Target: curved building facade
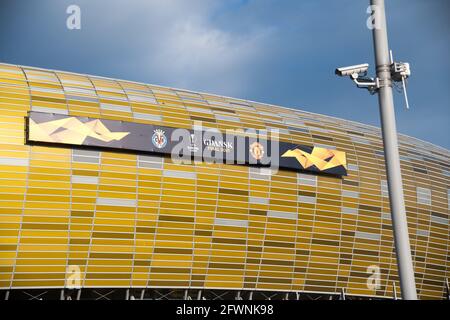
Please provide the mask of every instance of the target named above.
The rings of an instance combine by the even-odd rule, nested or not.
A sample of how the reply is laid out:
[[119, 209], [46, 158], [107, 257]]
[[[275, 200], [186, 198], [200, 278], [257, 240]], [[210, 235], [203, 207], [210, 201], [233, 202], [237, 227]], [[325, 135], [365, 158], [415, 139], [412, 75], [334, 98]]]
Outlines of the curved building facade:
[[[379, 128], [322, 115], [260, 103], [151, 85], [64, 72], [0, 64], [0, 290], [11, 298], [19, 291], [81, 289], [81, 296], [90, 290], [185, 290], [185, 294], [232, 292], [245, 298], [252, 294], [302, 293], [389, 298], [400, 292], [394, 247], [382, 143]], [[450, 276], [449, 205], [450, 151], [408, 136], [399, 135], [400, 154], [410, 237], [419, 299], [442, 299], [447, 296], [447, 287]], [[312, 170], [272, 169], [261, 166], [200, 161], [180, 164], [165, 155], [139, 149], [141, 143], [164, 149], [165, 141], [158, 128], [178, 128], [192, 130], [199, 121], [203, 127], [219, 130], [278, 129], [280, 144], [304, 146], [331, 153], [345, 171], [337, 175]], [[313, 149], [288, 161], [312, 161], [311, 168], [329, 168], [332, 156], [315, 155]], [[145, 128], [152, 128], [150, 138], [137, 143], [126, 137], [134, 130], [145, 132]], [[251, 155], [262, 155], [262, 149], [253, 144]], [[337, 156], [338, 152], [345, 152], [345, 161]]]

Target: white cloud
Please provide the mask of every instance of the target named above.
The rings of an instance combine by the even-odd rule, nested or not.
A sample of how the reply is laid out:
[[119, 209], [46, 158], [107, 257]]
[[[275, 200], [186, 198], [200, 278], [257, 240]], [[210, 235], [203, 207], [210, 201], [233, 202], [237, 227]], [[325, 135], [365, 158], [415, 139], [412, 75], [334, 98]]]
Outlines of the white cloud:
[[202, 19], [202, 20], [181, 21], [171, 26], [162, 42], [158, 45], [158, 49], [151, 55], [147, 61], [151, 68], [161, 74], [165, 80], [174, 81], [176, 86], [202, 88], [202, 90], [227, 92], [237, 95], [243, 92], [240, 90], [248, 79], [246, 75], [251, 64], [264, 56], [264, 49], [268, 44], [272, 29], [264, 29], [236, 35], [219, 29]]
[[[220, 28], [215, 21], [216, 15], [220, 13], [224, 2], [200, 0], [155, 0], [145, 1], [125, 7], [122, 1], [114, 1], [102, 10], [109, 19], [103, 19], [102, 23], [95, 32], [104, 34], [114, 30], [117, 41], [123, 42], [127, 47], [132, 48], [123, 58], [123, 68], [134, 68], [139, 67], [141, 71], [150, 74], [152, 79], [157, 79], [157, 83], [188, 89], [238, 96], [244, 95], [246, 85], [249, 81], [251, 71], [256, 63], [267, 57], [267, 49], [276, 30], [268, 26], [255, 27], [251, 26], [246, 30], [233, 31]], [[117, 37], [116, 26], [126, 26], [123, 31], [122, 37]], [[140, 31], [127, 34], [127, 30], [138, 30]]]

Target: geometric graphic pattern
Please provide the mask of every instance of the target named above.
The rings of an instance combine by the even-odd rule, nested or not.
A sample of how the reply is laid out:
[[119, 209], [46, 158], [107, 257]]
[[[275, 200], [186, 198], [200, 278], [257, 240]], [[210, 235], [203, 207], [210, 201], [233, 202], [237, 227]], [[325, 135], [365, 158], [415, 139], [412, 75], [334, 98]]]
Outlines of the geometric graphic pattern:
[[[157, 126], [146, 124], [72, 116], [58, 116], [52, 113], [46, 113], [31, 111], [28, 118], [30, 125], [28, 140], [34, 142], [60, 143], [78, 145], [88, 145], [92, 147], [113, 147], [128, 150], [169, 154], [175, 151], [177, 143], [169, 142], [168, 137], [177, 129], [173, 127]], [[285, 142], [278, 147], [283, 155], [276, 164], [280, 169], [290, 169], [306, 171], [321, 172], [338, 176], [346, 176], [346, 156], [345, 152], [329, 149], [296, 144]], [[261, 160], [264, 156], [264, 147], [258, 142], [253, 142], [242, 156], [245, 161], [249, 164], [246, 159], [251, 159]], [[235, 137], [225, 134], [232, 141], [226, 152], [230, 151], [234, 144], [238, 145], [239, 141], [235, 141]], [[202, 150], [212, 147], [206, 140], [202, 144]], [[153, 149], [150, 145], [150, 140], [157, 149]], [[111, 140], [120, 140], [120, 144], [115, 143]], [[111, 132], [112, 128], [119, 132]], [[85, 139], [89, 136], [94, 139]], [[127, 139], [121, 140], [125, 135]], [[277, 148], [276, 144], [270, 146]], [[291, 157], [296, 159], [289, 159]]]
[[54, 120], [37, 124], [31, 118], [29, 123], [30, 127], [30, 139], [33, 140], [49, 142], [58, 142], [72, 144], [81, 145], [88, 136], [105, 142], [109, 142], [113, 140], [119, 141], [129, 134], [129, 132], [112, 132], [107, 128], [104, 125], [101, 121], [97, 119], [84, 123], [79, 120], [75, 117], [71, 117], [63, 119]]
[[302, 167], [306, 169], [314, 166], [321, 171], [324, 171], [335, 167], [342, 166], [347, 170], [346, 156], [345, 152], [339, 151], [318, 147], [314, 147], [311, 153], [298, 149], [290, 150], [286, 151], [281, 157], [295, 157]]

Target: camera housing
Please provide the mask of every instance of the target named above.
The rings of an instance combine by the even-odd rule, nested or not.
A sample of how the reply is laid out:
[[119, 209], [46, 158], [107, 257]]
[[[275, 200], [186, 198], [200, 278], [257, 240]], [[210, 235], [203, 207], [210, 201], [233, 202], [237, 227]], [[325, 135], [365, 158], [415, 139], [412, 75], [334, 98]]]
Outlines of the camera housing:
[[366, 64], [355, 65], [346, 67], [342, 67], [338, 68], [335, 70], [335, 74], [339, 76], [350, 76], [355, 79], [357, 78], [359, 74], [366, 74], [369, 67], [369, 64], [365, 63]]

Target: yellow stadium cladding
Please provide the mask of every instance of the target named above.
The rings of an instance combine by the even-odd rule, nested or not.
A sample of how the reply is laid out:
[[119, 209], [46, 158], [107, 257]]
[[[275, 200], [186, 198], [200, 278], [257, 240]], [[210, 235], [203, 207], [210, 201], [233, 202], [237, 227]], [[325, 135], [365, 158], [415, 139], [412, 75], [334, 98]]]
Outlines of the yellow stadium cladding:
[[[76, 266], [80, 272], [81, 285], [87, 288], [97, 286], [131, 288], [160, 287], [183, 288], [322, 292], [334, 294], [344, 289], [347, 295], [393, 297], [393, 284], [399, 287], [390, 216], [381, 136], [379, 128], [321, 115], [254, 102], [118, 80], [47, 70], [0, 64], [0, 289], [29, 288], [62, 288], [67, 286], [67, 269]], [[313, 165], [324, 169], [345, 164], [348, 170], [347, 177], [250, 167], [241, 165], [199, 163], [185, 166], [173, 163], [170, 158], [100, 149], [81, 150], [61, 145], [32, 145], [25, 142], [25, 118], [29, 111], [58, 114], [69, 117], [61, 121], [62, 130], [52, 131], [53, 123], [31, 124], [49, 142], [65, 138], [68, 120], [76, 123], [78, 129], [69, 137], [76, 143], [89, 139], [110, 141], [124, 138], [128, 133], [104, 128], [99, 121], [80, 123], [77, 116], [192, 129], [201, 120], [204, 127], [219, 129], [280, 129], [281, 141], [313, 147], [312, 151], [291, 150], [284, 155], [308, 167]], [[444, 298], [446, 276], [450, 272], [449, 249], [449, 151], [413, 138], [399, 135], [406, 205], [419, 299]], [[380, 269], [379, 286], [368, 286], [370, 271], [374, 266]]]

